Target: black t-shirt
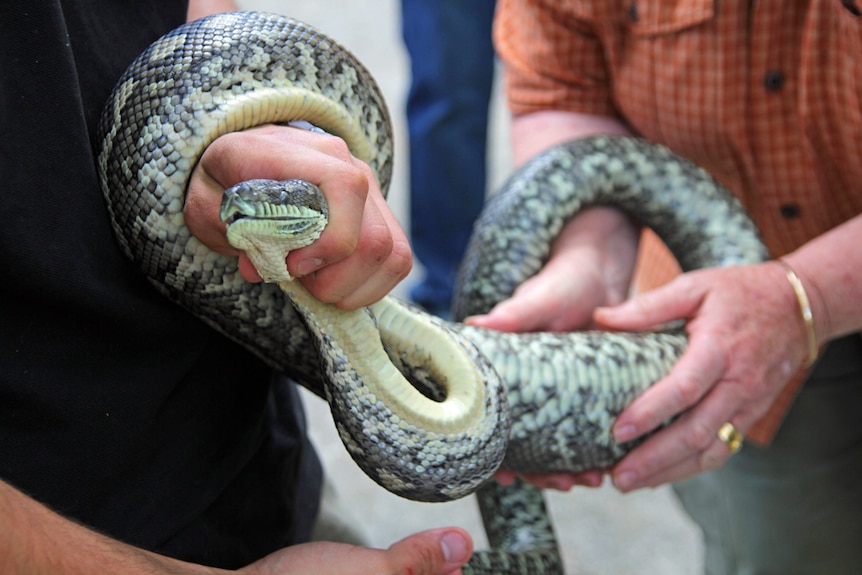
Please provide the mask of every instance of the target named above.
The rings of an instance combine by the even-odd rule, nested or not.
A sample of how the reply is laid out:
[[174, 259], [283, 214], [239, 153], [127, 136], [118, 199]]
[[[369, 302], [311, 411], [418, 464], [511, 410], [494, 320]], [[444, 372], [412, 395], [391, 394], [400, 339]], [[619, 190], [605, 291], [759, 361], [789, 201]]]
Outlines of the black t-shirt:
[[173, 0], [141, 3], [124, 0], [5, 2], [0, 9], [0, 391], [0, 477], [59, 512], [127, 542], [184, 559], [225, 567], [238, 567], [280, 547], [308, 539], [319, 496], [320, 466], [305, 436], [304, 422], [295, 387], [272, 374], [261, 362], [172, 303], [162, 298], [120, 253], [111, 230], [95, 171], [93, 135], [103, 104], [128, 63], [155, 39], [183, 22], [187, 4]]

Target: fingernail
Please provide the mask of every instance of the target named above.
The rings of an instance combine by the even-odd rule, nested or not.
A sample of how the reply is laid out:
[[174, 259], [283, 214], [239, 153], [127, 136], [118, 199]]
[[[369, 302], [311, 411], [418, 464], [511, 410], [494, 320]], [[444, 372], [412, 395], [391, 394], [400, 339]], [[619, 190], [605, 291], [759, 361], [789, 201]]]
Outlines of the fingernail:
[[624, 443], [630, 441], [634, 439], [638, 436], [636, 427], [633, 425], [625, 425], [617, 429], [615, 429], [613, 433], [614, 439], [617, 443]]
[[299, 277], [303, 277], [311, 274], [323, 267], [325, 261], [320, 258], [309, 258], [298, 263], [296, 275]]
[[614, 484], [620, 491], [627, 491], [633, 489], [636, 485], [637, 477], [635, 473], [631, 471], [624, 471], [614, 477]]
[[462, 534], [456, 531], [445, 533], [441, 540], [441, 546], [445, 559], [448, 564], [456, 564], [460, 565], [465, 563], [470, 557], [470, 544]]

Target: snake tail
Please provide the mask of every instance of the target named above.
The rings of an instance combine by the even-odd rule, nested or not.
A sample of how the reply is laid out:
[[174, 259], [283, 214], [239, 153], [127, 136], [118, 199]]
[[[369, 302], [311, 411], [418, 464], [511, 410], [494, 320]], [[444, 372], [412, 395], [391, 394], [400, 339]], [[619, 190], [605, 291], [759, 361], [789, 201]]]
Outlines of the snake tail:
[[483, 486], [476, 492], [477, 502], [488, 539], [488, 549], [477, 550], [463, 570], [465, 575], [494, 575], [505, 573], [555, 575], [565, 573], [555, 533], [548, 514], [542, 490], [517, 480], [513, 485], [504, 486], [491, 482]]

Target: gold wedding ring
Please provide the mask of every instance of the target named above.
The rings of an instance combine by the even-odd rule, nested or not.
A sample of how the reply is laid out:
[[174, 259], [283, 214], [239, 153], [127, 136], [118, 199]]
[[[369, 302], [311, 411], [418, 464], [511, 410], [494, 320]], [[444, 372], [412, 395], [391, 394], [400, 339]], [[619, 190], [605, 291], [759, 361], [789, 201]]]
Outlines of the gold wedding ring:
[[743, 435], [729, 422], [725, 422], [719, 429], [717, 433], [718, 438], [724, 443], [725, 443], [732, 454], [740, 450], [744, 440]]

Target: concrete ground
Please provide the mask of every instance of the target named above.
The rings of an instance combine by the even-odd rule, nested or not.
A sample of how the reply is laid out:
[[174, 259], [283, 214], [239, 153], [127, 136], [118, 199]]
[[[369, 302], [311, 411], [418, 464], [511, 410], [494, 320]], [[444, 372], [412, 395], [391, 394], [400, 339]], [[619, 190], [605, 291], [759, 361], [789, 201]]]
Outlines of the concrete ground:
[[[597, 490], [579, 489], [569, 493], [548, 493], [548, 500], [569, 574], [598, 575], [632, 574], [645, 575], [689, 575], [702, 572], [702, 548], [698, 530], [686, 516], [667, 487], [623, 496], [608, 485]], [[408, 69], [399, 31], [399, 3], [393, 0], [238, 0], [243, 9], [284, 13], [314, 25], [336, 39], [356, 54], [371, 71], [386, 97], [393, 117], [396, 145], [396, 161], [389, 201], [406, 230], [406, 210], [408, 203], [406, 180], [407, 166], [403, 106], [408, 78]], [[480, 518], [472, 498], [445, 504], [423, 504], [403, 500], [383, 490], [362, 474], [349, 457], [337, 437], [326, 404], [308, 394], [306, 403], [314, 440], [323, 461], [339, 506], [333, 509], [365, 537], [369, 545], [385, 547], [407, 535], [423, 529], [448, 525], [459, 525], [472, 533], [479, 547], [485, 544]], [[499, 185], [508, 173], [506, 114], [498, 98], [493, 113], [490, 188]], [[414, 273], [395, 293], [403, 297]]]

